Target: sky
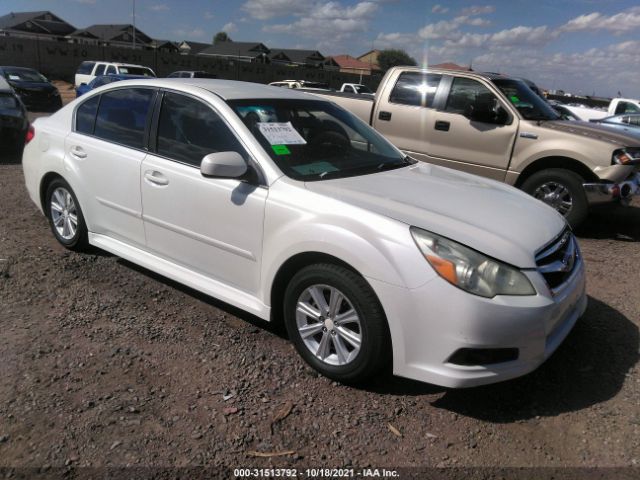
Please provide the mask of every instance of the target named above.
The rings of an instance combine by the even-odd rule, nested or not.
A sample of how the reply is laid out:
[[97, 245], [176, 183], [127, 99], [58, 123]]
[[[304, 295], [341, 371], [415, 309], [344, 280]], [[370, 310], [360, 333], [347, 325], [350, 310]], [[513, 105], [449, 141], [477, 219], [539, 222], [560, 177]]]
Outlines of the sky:
[[[498, 72], [527, 77], [545, 89], [559, 89], [585, 95], [640, 97], [640, 2], [636, 0], [519, 0], [484, 2], [480, 1], [356, 0], [135, 0], [137, 26], [149, 36], [162, 39], [210, 42], [216, 32], [224, 30], [235, 41], [260, 41], [269, 47], [318, 49], [324, 55], [348, 54], [358, 56], [372, 49], [403, 48], [420, 63], [427, 65], [450, 61], [479, 70]], [[0, 15], [13, 11], [49, 10], [79, 28], [98, 23], [131, 23], [133, 0], [0, 0]]]

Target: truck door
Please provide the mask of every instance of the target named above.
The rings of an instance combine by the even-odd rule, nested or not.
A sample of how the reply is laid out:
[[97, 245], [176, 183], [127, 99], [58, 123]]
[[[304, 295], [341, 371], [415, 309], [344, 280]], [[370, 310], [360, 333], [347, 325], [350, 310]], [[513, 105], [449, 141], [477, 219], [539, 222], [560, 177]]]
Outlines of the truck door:
[[429, 126], [433, 124], [435, 112], [434, 107], [434, 101], [442, 78], [442, 74], [435, 74], [412, 71], [401, 73], [391, 91], [388, 98], [380, 99], [380, 104], [374, 112], [373, 124], [377, 130], [396, 146], [418, 160], [426, 160], [430, 140], [432, 135]]
[[475, 79], [463, 77], [453, 77], [446, 101], [440, 110], [434, 112], [426, 127], [430, 139], [428, 149], [428, 161], [476, 174], [503, 181], [509, 164], [518, 128], [518, 120], [500, 98], [484, 84]]

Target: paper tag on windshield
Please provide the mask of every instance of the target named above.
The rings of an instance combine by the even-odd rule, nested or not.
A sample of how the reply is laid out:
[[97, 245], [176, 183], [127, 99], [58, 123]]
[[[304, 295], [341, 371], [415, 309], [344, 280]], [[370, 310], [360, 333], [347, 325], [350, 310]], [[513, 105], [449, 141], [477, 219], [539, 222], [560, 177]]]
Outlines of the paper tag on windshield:
[[307, 143], [304, 139], [292, 125], [291, 122], [281, 123], [271, 122], [267, 123], [263, 122], [257, 122], [257, 126], [262, 134], [271, 145], [303, 145]]
[[20, 77], [16, 75], [13, 75], [9, 74], [9, 79], [12, 80], [20, 80]]

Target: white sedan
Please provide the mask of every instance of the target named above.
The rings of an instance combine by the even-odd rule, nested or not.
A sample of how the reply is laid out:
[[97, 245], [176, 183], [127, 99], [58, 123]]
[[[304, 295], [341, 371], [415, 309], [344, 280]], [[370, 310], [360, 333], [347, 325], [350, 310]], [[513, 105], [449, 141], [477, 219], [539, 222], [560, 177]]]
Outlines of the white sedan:
[[555, 351], [586, 308], [584, 268], [577, 243], [562, 217], [546, 205], [502, 183], [411, 160], [364, 123], [331, 102], [299, 92], [255, 84], [207, 79], [155, 79], [123, 81], [94, 90], [47, 118], [39, 118], [28, 132], [22, 165], [30, 197], [49, 220], [54, 237], [67, 248], [79, 250], [91, 244], [272, 322], [283, 322], [299, 354], [322, 374], [342, 382], [360, 382], [391, 366], [396, 375], [450, 387], [464, 387], [500, 381], [531, 372]]

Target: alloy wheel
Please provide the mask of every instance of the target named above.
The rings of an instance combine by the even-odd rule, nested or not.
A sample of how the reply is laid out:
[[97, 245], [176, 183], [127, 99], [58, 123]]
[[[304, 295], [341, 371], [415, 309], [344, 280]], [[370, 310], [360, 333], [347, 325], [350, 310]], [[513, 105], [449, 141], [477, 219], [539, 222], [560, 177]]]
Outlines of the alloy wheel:
[[56, 188], [51, 196], [50, 205], [50, 210], [52, 222], [57, 233], [63, 240], [70, 241], [75, 237], [78, 227], [78, 211], [72, 195], [68, 190], [62, 187]]
[[550, 181], [544, 183], [535, 189], [533, 196], [542, 201], [556, 210], [560, 213], [565, 216], [569, 213], [573, 205], [573, 200], [569, 189], [565, 186], [556, 182]]
[[362, 328], [360, 318], [349, 299], [340, 291], [334, 287], [326, 285], [312, 285], [304, 290], [298, 300], [296, 307], [296, 322], [298, 331], [305, 346], [316, 358], [327, 364], [337, 366], [343, 366], [352, 362], [360, 351], [362, 343]]

